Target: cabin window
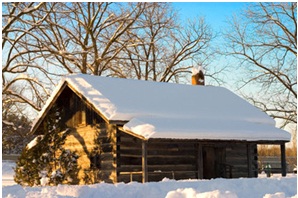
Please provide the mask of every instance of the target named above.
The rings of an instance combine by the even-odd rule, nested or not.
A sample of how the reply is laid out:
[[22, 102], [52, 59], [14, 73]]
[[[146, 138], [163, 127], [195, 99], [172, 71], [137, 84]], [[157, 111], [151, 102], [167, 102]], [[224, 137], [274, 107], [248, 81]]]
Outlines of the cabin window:
[[99, 153], [94, 153], [96, 154], [92, 154], [90, 157], [90, 168], [93, 169], [101, 169], [101, 155]]

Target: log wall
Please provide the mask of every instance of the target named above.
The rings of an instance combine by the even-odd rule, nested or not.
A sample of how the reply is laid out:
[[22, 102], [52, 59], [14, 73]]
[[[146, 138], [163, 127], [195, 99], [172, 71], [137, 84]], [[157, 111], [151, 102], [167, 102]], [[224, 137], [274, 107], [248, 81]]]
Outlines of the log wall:
[[113, 141], [115, 134], [115, 127], [112, 126], [105, 123], [101, 123], [95, 126], [88, 125], [84, 127], [74, 128], [67, 137], [65, 143], [65, 148], [75, 152], [79, 155], [78, 162], [78, 166], [80, 169], [78, 175], [79, 180], [79, 184], [96, 183], [102, 181], [113, 183], [116, 181], [115, 157], [116, 149], [114, 145]]
[[[172, 179], [190, 179], [203, 178], [207, 179], [219, 177], [228, 178], [251, 177], [257, 177], [257, 172], [258, 168], [257, 161], [257, 149], [256, 144], [241, 142], [242, 143], [232, 142], [206, 142], [191, 140], [184, 140], [150, 139], [147, 143], [147, 161], [148, 181], [159, 181], [166, 177]], [[118, 132], [117, 153], [117, 168], [118, 182], [126, 182], [135, 181], [142, 182], [142, 140], [132, 136], [123, 132]]]
[[226, 149], [226, 163], [230, 165], [232, 165], [232, 176], [233, 178], [246, 177], [257, 177], [257, 171], [258, 167], [257, 162], [257, 149], [256, 144], [236, 143], [234, 143], [229, 145]]
[[124, 182], [137, 181], [141, 182], [142, 180], [142, 143], [141, 139], [140, 139], [119, 131], [118, 133], [117, 144], [117, 181], [120, 182]]
[[148, 155], [147, 153], [148, 160], [148, 173], [149, 181], [160, 181], [165, 177], [178, 180], [181, 179], [193, 179], [197, 178], [197, 166], [196, 162], [197, 154], [197, 148], [195, 142], [170, 142], [157, 140], [153, 140], [148, 142]]
[[[228, 178], [251, 177], [257, 177], [257, 172], [258, 168], [257, 161], [257, 151], [256, 144], [242, 143], [222, 143], [206, 142], [159, 139], [150, 139], [147, 143], [146, 149], [148, 181], [160, 181], [165, 177], [178, 180], [183, 179], [198, 179], [202, 178], [207, 179], [218, 177]], [[89, 183], [96, 183], [102, 181], [114, 183], [135, 181], [142, 182], [142, 140], [138, 138], [118, 130], [116, 126], [105, 123], [101, 123], [95, 127], [89, 126], [74, 129], [66, 140], [66, 147], [77, 152], [80, 156], [78, 162], [81, 169], [79, 176], [81, 184], [86, 183], [85, 179], [87, 174], [90, 180]], [[90, 155], [99, 149], [100, 151], [100, 168], [94, 169], [90, 168], [91, 160]], [[209, 167], [208, 171], [206, 167]]]
[[[197, 149], [196, 144], [192, 143], [184, 142], [176, 142], [176, 143], [157, 140], [152, 139], [148, 141], [147, 146], [147, 159], [148, 181], [159, 181], [166, 177], [172, 179], [193, 179], [197, 178], [196, 149]], [[117, 145], [118, 145], [118, 166], [117, 170], [118, 174], [118, 181], [124, 182], [128, 182], [132, 180], [140, 182], [142, 181], [142, 140], [122, 132], [120, 132]]]

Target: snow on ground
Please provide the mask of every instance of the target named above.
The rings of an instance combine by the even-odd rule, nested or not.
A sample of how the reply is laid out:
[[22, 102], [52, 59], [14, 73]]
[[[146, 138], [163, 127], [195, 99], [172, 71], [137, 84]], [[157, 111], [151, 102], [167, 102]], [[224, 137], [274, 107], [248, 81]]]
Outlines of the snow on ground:
[[2, 161], [2, 186], [14, 185], [15, 183], [13, 179], [14, 172], [13, 168], [15, 167], [15, 163], [9, 162], [11, 161]]
[[112, 184], [102, 183], [100, 184], [80, 186], [60, 185], [52, 187], [24, 187], [17, 185], [13, 182], [13, 171], [14, 163], [6, 161], [2, 161], [2, 197], [13, 198], [31, 197], [48, 198], [74, 198], [72, 197], [89, 198], [95, 197], [108, 198], [118, 197], [125, 198], [140, 198], [153, 197], [157, 198], [161, 197], [170, 198], [248, 198], [255, 198], [297, 198], [297, 175], [291, 174], [284, 178], [278, 175], [268, 178], [264, 174], [259, 176], [259, 178], [222, 179], [202, 180], [186, 180], [178, 181], [166, 179], [160, 182], [151, 182], [143, 184], [137, 182]]

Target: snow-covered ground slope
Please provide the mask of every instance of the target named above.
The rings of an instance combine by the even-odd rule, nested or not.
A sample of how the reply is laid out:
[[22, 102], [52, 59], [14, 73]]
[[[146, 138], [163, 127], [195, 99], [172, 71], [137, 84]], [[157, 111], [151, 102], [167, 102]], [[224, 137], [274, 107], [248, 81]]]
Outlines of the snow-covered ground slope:
[[293, 197], [297, 198], [297, 175], [291, 174], [284, 178], [277, 175], [267, 179], [264, 174], [257, 178], [224, 179], [202, 180], [188, 180], [178, 181], [166, 179], [160, 182], [152, 182], [143, 184], [134, 182], [126, 184], [122, 183], [114, 184], [108, 184], [104, 183], [92, 185], [79, 186], [61, 185], [53, 187], [23, 187], [13, 183], [13, 172], [12, 168], [14, 164], [3, 160], [2, 165], [2, 197], [16, 198], [29, 197], [73, 198], [71, 197], [90, 198], [94, 197], [109, 198], [119, 197], [124, 198], [141, 198], [152, 197], [157, 198], [161, 197], [172, 198], [250, 198], [284, 198]]

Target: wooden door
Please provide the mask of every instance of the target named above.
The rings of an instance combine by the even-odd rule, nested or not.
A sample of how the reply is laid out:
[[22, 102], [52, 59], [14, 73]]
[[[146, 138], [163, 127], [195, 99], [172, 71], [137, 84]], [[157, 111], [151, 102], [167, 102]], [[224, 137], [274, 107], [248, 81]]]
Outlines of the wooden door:
[[225, 177], [225, 171], [222, 169], [225, 167], [221, 166], [224, 164], [224, 148], [216, 148], [212, 146], [204, 146], [203, 149], [203, 179], [208, 179], [220, 177]]
[[207, 147], [203, 147], [203, 179], [209, 179], [214, 178], [216, 177], [215, 170], [215, 151], [213, 147], [205, 146]]

